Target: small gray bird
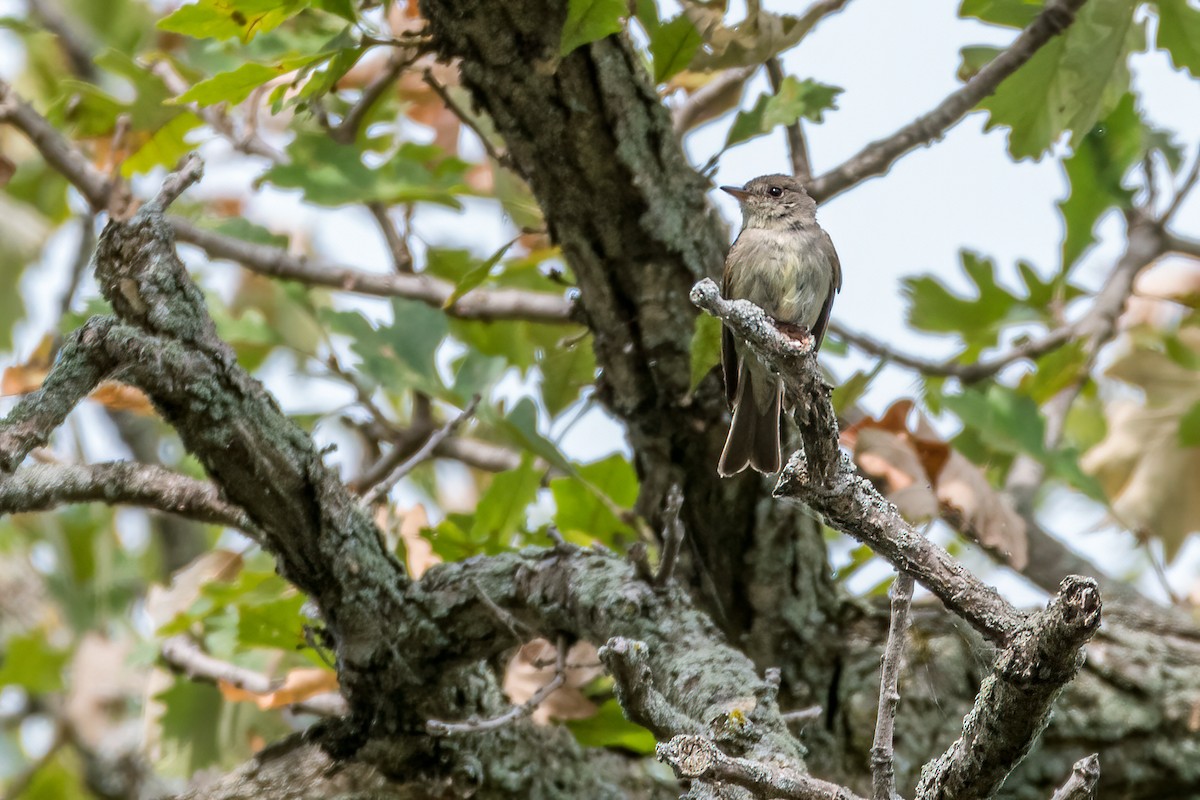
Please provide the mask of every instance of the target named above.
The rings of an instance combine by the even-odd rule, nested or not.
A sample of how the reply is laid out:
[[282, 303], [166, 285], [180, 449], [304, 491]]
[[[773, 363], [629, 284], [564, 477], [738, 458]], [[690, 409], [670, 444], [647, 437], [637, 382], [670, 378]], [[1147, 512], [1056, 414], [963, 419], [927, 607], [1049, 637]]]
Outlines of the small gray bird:
[[[722, 294], [729, 299], [747, 299], [764, 309], [781, 331], [793, 336], [811, 333], [818, 349], [829, 320], [835, 292], [840, 291], [842, 281], [840, 263], [829, 235], [816, 223], [816, 203], [795, 178], [783, 174], [757, 177], [741, 188], [726, 186], [720, 188], [739, 200], [744, 224], [725, 261]], [[781, 467], [782, 380], [738, 343], [729, 328], [723, 328], [721, 353], [726, 394], [734, 414], [717, 470], [721, 476], [731, 476], [750, 466], [763, 474], [775, 474]]]

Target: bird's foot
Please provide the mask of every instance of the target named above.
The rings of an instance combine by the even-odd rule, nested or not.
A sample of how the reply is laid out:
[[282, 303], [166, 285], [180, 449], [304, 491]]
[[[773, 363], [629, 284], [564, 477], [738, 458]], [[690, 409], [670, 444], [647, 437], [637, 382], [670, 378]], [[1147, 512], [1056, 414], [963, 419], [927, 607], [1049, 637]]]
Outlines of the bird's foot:
[[788, 322], [774, 320], [774, 324], [778, 331], [784, 335], [798, 342], [805, 343], [813, 336], [807, 326], [793, 324]]

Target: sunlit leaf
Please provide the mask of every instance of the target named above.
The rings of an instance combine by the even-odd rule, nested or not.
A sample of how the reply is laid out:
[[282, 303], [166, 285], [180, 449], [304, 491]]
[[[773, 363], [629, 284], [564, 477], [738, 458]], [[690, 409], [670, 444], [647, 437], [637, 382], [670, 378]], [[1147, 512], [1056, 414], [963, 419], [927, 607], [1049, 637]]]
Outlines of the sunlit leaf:
[[560, 54], [564, 56], [581, 46], [598, 40], [622, 30], [622, 19], [628, 12], [627, 3], [623, 0], [568, 0], [567, 18], [563, 28], [560, 46]]
[[761, 94], [751, 110], [739, 112], [728, 132], [725, 149], [769, 132], [779, 125], [790, 125], [802, 118], [821, 123], [825, 110], [836, 109], [836, 97], [843, 89], [807, 79], [801, 81], [789, 75], [780, 86], [779, 92], [773, 95]]
[[0, 686], [18, 686], [33, 694], [43, 694], [60, 690], [63, 685], [63, 671], [70, 655], [68, 651], [50, 645], [46, 631], [34, 630], [13, 635], [2, 646], [3, 659], [0, 663]]
[[566, 723], [578, 742], [585, 747], [615, 747], [646, 755], [654, 753], [656, 744], [653, 734], [647, 730], [628, 721], [616, 700], [608, 700], [599, 707], [595, 715], [584, 719], [570, 720]]
[[158, 23], [158, 29], [198, 38], [212, 38], [221, 40], [237, 37], [246, 42], [273, 29], [309, 5], [308, 0], [198, 0], [181, 7]]
[[[1130, 52], [1143, 46], [1144, 30], [1132, 20], [1137, 0], [1091, 0], [1079, 11], [1074, 24], [1044, 45], [1020, 68], [978, 105], [989, 112], [988, 129], [1000, 126], [1009, 127], [1008, 148], [1013, 159], [1040, 158], [1064, 130], [1071, 130], [1076, 144], [1092, 129], [1098, 119], [1108, 112], [1129, 87], [1129, 74], [1126, 60]], [[982, 51], [976, 49], [971, 52], [977, 57]]]
[[556, 504], [555, 523], [565, 536], [582, 544], [589, 544], [599, 541], [610, 547], [617, 545], [617, 537], [623, 537], [627, 542], [636, 538], [636, 532], [620, 515], [631, 509], [637, 498], [638, 484], [635, 471], [627, 459], [619, 454], [613, 454], [601, 460], [578, 467], [576, 476], [556, 478], [549, 483]]
[[1154, 0], [1159, 20], [1157, 30], [1157, 46], [1167, 51], [1176, 69], [1186, 70], [1195, 78], [1200, 78], [1200, 9], [1186, 0]]
[[1038, 16], [1044, 6], [1043, 0], [963, 0], [958, 13], [961, 18], [974, 18], [993, 24], [1016, 28], [1025, 28]]
[[653, 61], [653, 75], [655, 83], [663, 83], [687, 67], [700, 46], [702, 39], [694, 24], [684, 14], [678, 16], [654, 29], [650, 36], [649, 48]]

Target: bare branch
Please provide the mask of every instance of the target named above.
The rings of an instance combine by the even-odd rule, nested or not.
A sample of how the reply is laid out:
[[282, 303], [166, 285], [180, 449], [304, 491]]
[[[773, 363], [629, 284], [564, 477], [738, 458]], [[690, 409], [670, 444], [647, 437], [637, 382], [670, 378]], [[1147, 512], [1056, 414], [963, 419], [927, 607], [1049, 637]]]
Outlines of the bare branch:
[[65, 15], [56, 0], [28, 0], [29, 12], [44, 28], [56, 36], [68, 59], [72, 73], [87, 81], [95, 82], [96, 72], [93, 60], [96, 47]]
[[683, 501], [683, 493], [679, 486], [675, 485], [668, 491], [665, 517], [667, 521], [663, 535], [663, 546], [658, 571], [654, 578], [655, 585], [661, 587], [671, 580], [682, 543], [685, 536], [684, 526], [680, 518], [680, 512]]
[[422, 53], [422, 49], [395, 48], [391, 51], [386, 64], [374, 78], [363, 87], [360, 97], [349, 109], [339, 124], [329, 130], [331, 138], [342, 144], [349, 144], [354, 142], [364, 119], [371, 108], [396, 81], [407, 67], [411, 66]]
[[1054, 794], [1050, 800], [1092, 800], [1100, 775], [1100, 767], [1098, 754], [1093, 754], [1079, 760], [1074, 764], [1071, 777]]
[[836, 336], [865, 352], [901, 366], [913, 369], [925, 375], [940, 377], [955, 377], [968, 384], [990, 377], [1011, 364], [1024, 359], [1034, 360], [1062, 346], [1076, 336], [1076, 326], [1068, 325], [1053, 330], [1039, 338], [1026, 341], [1001, 354], [971, 363], [960, 363], [953, 360], [935, 361], [907, 354], [865, 334], [855, 332], [836, 322], [831, 322], [830, 329]]
[[680, 778], [733, 784], [749, 790], [755, 797], [780, 798], [787, 800], [863, 800], [844, 787], [814, 778], [786, 767], [729, 756], [723, 753], [711, 739], [696, 735], [681, 735], [658, 745], [655, 751], [658, 759], [669, 764]]
[[23, 133], [39, 151], [50, 166], [63, 175], [80, 191], [95, 211], [103, 211], [108, 206], [111, 190], [108, 180], [42, 116], [35, 111], [4, 81], [0, 79], [0, 122], [11, 124]]
[[433, 736], [440, 736], [473, 733], [496, 729], [529, 716], [551, 695], [565, 684], [566, 676], [566, 659], [569, 647], [564, 637], [559, 637], [555, 667], [555, 673], [552, 679], [533, 693], [527, 701], [519, 705], [515, 705], [502, 715], [486, 719], [471, 719], [461, 722], [448, 722], [430, 719], [426, 724], [426, 728]]
[[433, 457], [437, 446], [451, 435], [468, 419], [472, 416], [481, 398], [476, 394], [464, 410], [439, 429], [431, 434], [420, 449], [377, 484], [366, 491], [360, 501], [363, 506], [372, 506], [385, 497], [397, 483], [418, 466]]
[[[169, 666], [191, 678], [214, 683], [224, 683], [254, 694], [265, 695], [282, 688], [283, 681], [274, 680], [263, 674], [218, 659], [204, 652], [196, 642], [185, 636], [173, 636], [163, 642], [160, 651], [163, 659]], [[288, 706], [296, 711], [329, 717], [348, 714], [349, 708], [344, 698], [338, 693], [328, 692], [312, 696]]]
[[1026, 63], [1042, 46], [1061, 33], [1073, 22], [1076, 13], [1086, 0], [1051, 0], [1033, 22], [1021, 32], [1009, 47], [986, 65], [958, 90], [947, 97], [936, 107], [886, 138], [873, 142], [839, 166], [816, 178], [809, 187], [809, 193], [819, 201], [825, 201], [868, 178], [885, 172], [903, 155], [921, 145], [931, 142], [940, 137], [983, 99], [993, 93], [1002, 81]]
[[[793, 175], [802, 183], [807, 185], [812, 180], [812, 174], [807, 145], [800, 119], [794, 123], [786, 126], [785, 130], [792, 167]], [[784, 81], [783, 69], [779, 57], [775, 56], [767, 60], [766, 67], [772, 91], [777, 95]]]
[[1198, 150], [1194, 157], [1192, 165], [1187, 175], [1175, 193], [1169, 206], [1158, 219], [1159, 226], [1164, 226], [1168, 224], [1191, 192], [1200, 180], [1200, 150]]
[[167, 176], [157, 194], [146, 206], [147, 213], [163, 212], [187, 189], [200, 180], [203, 174], [204, 164], [196, 153], [190, 153], [182, 159], [174, 172]]
[[672, 111], [672, 128], [677, 135], [681, 135], [691, 129], [718, 116], [734, 104], [741, 93], [745, 83], [757, 69], [757, 64], [724, 70], [719, 73], [706, 84], [692, 93], [685, 101]]
[[645, 642], [614, 636], [598, 652], [599, 658], [613, 678], [618, 699], [629, 720], [648, 729], [660, 740], [682, 733], [693, 734], [704, 734], [703, 727], [679, 710], [654, 686], [649, 658], [649, 647]]
[[1083, 648], [1098, 629], [1101, 619], [1101, 603], [1094, 579], [1068, 575], [1045, 610], [1031, 616], [997, 658], [992, 674], [983, 681], [973, 709], [964, 719], [962, 736], [940, 757], [926, 764], [916, 791], [918, 800], [964, 797], [990, 798], [1007, 776], [1023, 760], [1048, 723], [1053, 702], [1085, 661]]
[[899, 697], [898, 686], [914, 586], [913, 577], [906, 572], [900, 571], [897, 575], [891, 590], [891, 617], [887, 639], [882, 659], [878, 708], [875, 733], [871, 754], [871, 761], [873, 785], [873, 800], [893, 800], [897, 797], [895, 781], [894, 748], [894, 724]]
[[112, 505], [140, 506], [208, 523], [241, 529], [254, 539], [259, 535], [256, 528], [243, 511], [225, 501], [216, 486], [175, 472], [162, 466], [125, 462], [111, 462], [91, 465], [60, 465], [40, 464], [21, 469], [10, 475], [0, 474], [0, 514], [23, 513], [49, 510], [66, 503], [102, 502]]
[[517, 171], [515, 164], [507, 152], [499, 150], [494, 146], [485, 132], [479, 129], [475, 117], [460, 106], [450, 94], [448, 88], [442, 84], [433, 74], [432, 70], [426, 69], [423, 76], [423, 80], [443, 102], [452, 113], [477, 136], [489, 157], [500, 165]]
[[[393, 274], [369, 273], [343, 266], [290, 254], [279, 248], [241, 240], [200, 228], [178, 217], [170, 217], [169, 221], [179, 240], [200, 247], [212, 258], [228, 259], [260, 274], [367, 295], [405, 297], [442, 309], [455, 292], [453, 284], [425, 274]], [[469, 319], [520, 319], [550, 323], [565, 323], [570, 321], [572, 303], [561, 295], [511, 289], [473, 289], [445, 310], [449, 315]]]
[[1017, 631], [1024, 617], [992, 587], [985, 585], [940, 547], [923, 537], [865, 479], [858, 477], [849, 458], [839, 451], [837, 422], [829, 399], [830, 389], [824, 382], [809, 342], [800, 343], [780, 333], [761, 309], [746, 301], [721, 299], [717, 285], [707, 278], [694, 286], [691, 298], [696, 305], [719, 318], [761, 358], [774, 367], [784, 381], [790, 399], [796, 404], [805, 450], [791, 458], [780, 477], [774, 496], [799, 500], [824, 516], [829, 525], [865, 544], [899, 570], [906, 571], [988, 639], [1001, 644]]
[[389, 252], [392, 258], [393, 268], [397, 273], [413, 273], [413, 258], [405, 238], [397, 228], [389, 213], [387, 206], [380, 201], [372, 201], [367, 203], [367, 208], [378, 225], [388, 247]]

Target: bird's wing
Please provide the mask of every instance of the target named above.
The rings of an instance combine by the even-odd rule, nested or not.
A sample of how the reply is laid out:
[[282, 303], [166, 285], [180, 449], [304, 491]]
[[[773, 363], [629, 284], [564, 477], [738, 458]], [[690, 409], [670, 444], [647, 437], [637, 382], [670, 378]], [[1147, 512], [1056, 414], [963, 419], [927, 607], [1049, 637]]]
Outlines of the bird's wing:
[[[722, 372], [727, 400], [731, 408], [735, 402], [738, 390], [738, 377], [739, 369], [735, 338], [731, 330], [726, 326], [722, 324], [721, 343], [721, 354]], [[726, 259], [723, 271], [722, 296], [726, 299], [731, 299], [730, 294], [731, 277], [730, 272], [730, 262], [738, 243], [735, 241]]]
[[842, 288], [842, 273], [839, 259], [831, 239], [825, 231], [821, 230], [819, 246], [828, 256], [833, 272], [828, 293], [822, 307], [818, 318], [811, 332], [815, 339], [814, 349], [819, 349], [830, 318], [835, 295]]

